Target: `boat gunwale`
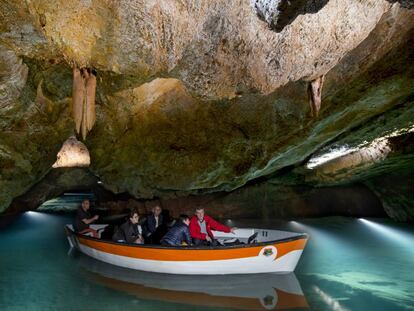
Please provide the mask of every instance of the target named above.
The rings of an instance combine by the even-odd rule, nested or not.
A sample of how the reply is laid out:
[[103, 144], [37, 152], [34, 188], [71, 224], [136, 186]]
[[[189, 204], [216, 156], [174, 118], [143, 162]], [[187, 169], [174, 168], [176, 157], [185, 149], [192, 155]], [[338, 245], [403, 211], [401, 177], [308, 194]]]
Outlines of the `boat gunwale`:
[[265, 246], [283, 243], [304, 239], [308, 240], [309, 235], [305, 233], [300, 233], [296, 236], [291, 237], [287, 238], [256, 243], [236, 245], [225, 245], [216, 247], [206, 246], [175, 246], [169, 245], [167, 246], [151, 244], [131, 244], [122, 242], [118, 242], [110, 240], [105, 240], [98, 238], [96, 238], [78, 233], [73, 230], [66, 225], [65, 226], [65, 230], [69, 230], [70, 234], [75, 236], [78, 238], [80, 237], [89, 240], [97, 242], [110, 244], [129, 247], [140, 248], [160, 249], [167, 250], [171, 249], [178, 250], [223, 250], [254, 247]]

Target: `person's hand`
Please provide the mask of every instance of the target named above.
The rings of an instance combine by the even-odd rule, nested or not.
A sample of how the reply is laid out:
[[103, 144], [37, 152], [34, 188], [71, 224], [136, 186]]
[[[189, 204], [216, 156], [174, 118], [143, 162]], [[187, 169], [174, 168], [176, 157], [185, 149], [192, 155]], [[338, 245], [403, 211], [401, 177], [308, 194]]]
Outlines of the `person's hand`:
[[206, 235], [206, 240], [209, 242], [213, 241], [212, 240], [210, 236]]
[[235, 230], [239, 229], [236, 227], [232, 227], [231, 229], [230, 227], [230, 232], [233, 234], [235, 234]]
[[99, 215], [95, 215], [94, 217], [93, 215], [93, 220], [95, 220], [99, 219]]

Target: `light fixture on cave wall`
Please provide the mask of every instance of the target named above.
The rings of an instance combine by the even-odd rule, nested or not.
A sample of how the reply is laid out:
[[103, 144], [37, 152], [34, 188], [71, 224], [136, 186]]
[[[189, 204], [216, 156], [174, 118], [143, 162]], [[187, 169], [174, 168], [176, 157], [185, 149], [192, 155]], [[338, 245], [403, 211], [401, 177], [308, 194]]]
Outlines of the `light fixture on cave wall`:
[[88, 150], [86, 146], [81, 142], [77, 140], [75, 136], [71, 136], [64, 142], [60, 150], [57, 155], [57, 160], [52, 166], [53, 168], [72, 167], [88, 167], [90, 164], [90, 155]]

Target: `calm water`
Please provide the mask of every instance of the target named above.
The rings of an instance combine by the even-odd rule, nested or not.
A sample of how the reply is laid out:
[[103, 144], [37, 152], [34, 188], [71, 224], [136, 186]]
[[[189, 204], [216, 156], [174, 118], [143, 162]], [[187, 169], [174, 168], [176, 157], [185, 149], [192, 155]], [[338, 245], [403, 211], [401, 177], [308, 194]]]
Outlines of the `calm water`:
[[414, 310], [414, 229], [412, 225], [401, 225], [385, 220], [371, 219], [370, 222], [346, 218], [327, 218], [287, 222], [250, 220], [237, 222], [232, 225], [284, 229], [310, 233], [311, 239], [294, 274], [283, 276], [272, 275], [201, 277], [173, 276], [129, 271], [100, 263], [76, 252], [68, 253], [68, 245], [62, 228], [64, 224], [71, 221], [72, 215], [56, 215], [30, 212], [21, 215], [11, 223], [0, 228], [0, 310], [235, 310], [261, 310], [274, 309], [297, 310], [330, 310], [339, 311], [368, 310]]

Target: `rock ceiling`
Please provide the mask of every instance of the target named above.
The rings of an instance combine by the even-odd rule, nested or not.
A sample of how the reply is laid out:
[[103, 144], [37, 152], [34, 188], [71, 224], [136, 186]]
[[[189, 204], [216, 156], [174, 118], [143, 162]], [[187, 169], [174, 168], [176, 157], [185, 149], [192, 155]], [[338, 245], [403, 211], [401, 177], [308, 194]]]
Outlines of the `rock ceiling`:
[[[96, 124], [84, 142], [90, 153], [92, 172], [114, 193], [126, 192], [138, 198], [171, 197], [235, 189], [259, 178], [278, 178], [285, 183], [335, 184], [368, 179], [384, 172], [412, 167], [411, 150], [401, 146], [412, 145], [414, 70], [414, 12], [410, 1], [346, 0], [296, 1], [294, 6], [284, 0], [146, 1], [140, 0], [126, 1], [33, 1], [0, 1], [0, 187], [0, 210], [6, 209], [12, 199], [24, 193], [50, 171], [61, 145], [76, 132], [72, 114], [72, 67], [87, 67], [96, 70]], [[310, 170], [305, 166], [309, 158], [343, 147], [360, 150]], [[311, 117], [307, 91], [309, 83], [324, 76], [319, 117]], [[374, 145], [382, 137], [388, 137], [390, 146]], [[280, 177], [287, 169], [289, 173]]]

